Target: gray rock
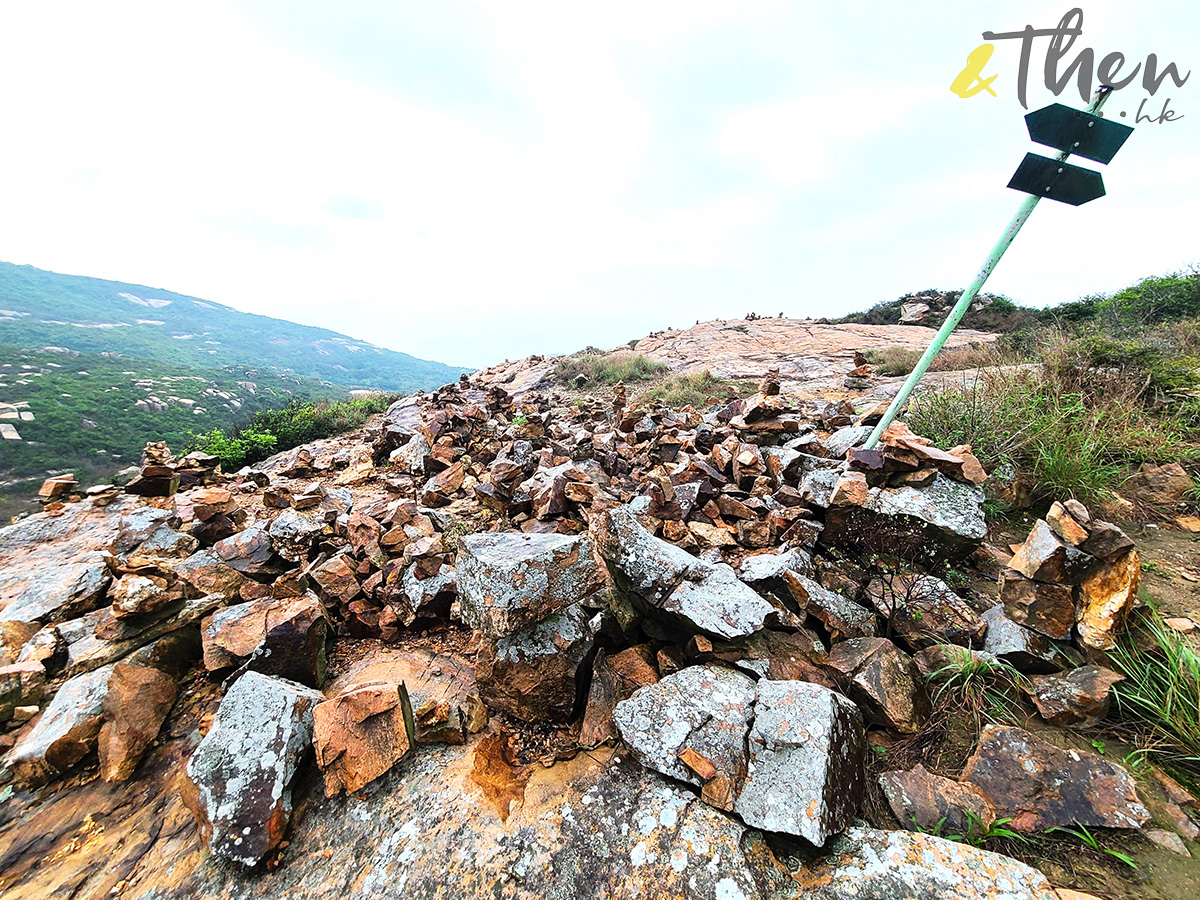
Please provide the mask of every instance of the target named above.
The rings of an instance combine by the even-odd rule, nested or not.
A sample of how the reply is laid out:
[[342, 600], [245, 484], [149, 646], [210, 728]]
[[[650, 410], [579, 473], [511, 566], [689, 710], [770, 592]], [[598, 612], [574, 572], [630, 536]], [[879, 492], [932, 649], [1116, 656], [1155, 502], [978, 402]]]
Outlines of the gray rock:
[[212, 549], [228, 566], [245, 575], [276, 575], [283, 571], [281, 561], [275, 554], [272, 540], [267, 530], [261, 526], [256, 525], [216, 542]]
[[660, 611], [690, 630], [698, 630], [715, 637], [727, 639], [750, 635], [770, 626], [796, 627], [800, 624], [790, 612], [774, 605], [738, 579], [730, 565], [718, 564], [703, 570], [697, 578], [685, 578], [658, 607]]
[[595, 543], [617, 585], [623, 592], [635, 595], [655, 607], [671, 593], [686, 574], [701, 574], [708, 565], [677, 546], [656, 538], [638, 522], [632, 509], [626, 506], [606, 511], [595, 526]]
[[322, 531], [321, 524], [294, 510], [288, 509], [279, 514], [268, 527], [268, 533], [273, 540], [278, 553], [286, 559], [293, 562], [301, 562], [306, 561], [313, 544]]
[[1058, 894], [1040, 872], [1008, 857], [930, 835], [901, 831], [883, 831], [854, 825], [828, 847], [828, 854], [792, 874], [800, 896], [814, 900], [846, 900], [852, 898], [880, 900], [1057, 900]]
[[1003, 660], [1026, 674], [1049, 674], [1062, 670], [1066, 662], [1060, 650], [1047, 638], [1008, 619], [1001, 604], [997, 604], [982, 615], [987, 627], [983, 648], [984, 653], [990, 654]]
[[785, 547], [776, 552], [759, 554], [745, 557], [738, 569], [738, 577], [744, 582], [751, 585], [766, 583], [769, 587], [774, 582], [782, 582], [784, 571], [790, 571], [803, 575], [810, 575], [814, 572], [811, 556], [802, 549]]
[[585, 535], [497, 533], [469, 535], [460, 540], [457, 561], [458, 592], [462, 619], [492, 638], [504, 637], [541, 621], [597, 591], [602, 584], [589, 538]]
[[834, 458], [844, 458], [849, 450], [853, 447], [858, 446], [865, 442], [873, 430], [872, 426], [845, 426], [834, 432], [821, 442], [827, 454]]
[[117, 552], [124, 553], [135, 549], [161, 528], [175, 528], [179, 523], [179, 519], [173, 510], [144, 506], [121, 515], [117, 527], [117, 536], [114, 547]]
[[392, 451], [389, 456], [389, 460], [398, 466], [400, 470], [412, 475], [423, 475], [427, 474], [425, 470], [426, 459], [431, 451], [431, 445], [421, 432], [417, 432], [402, 446]]
[[457, 576], [455, 568], [443, 564], [437, 574], [431, 577], [422, 579], [417, 577], [418, 566], [414, 562], [404, 573], [402, 581], [403, 595], [409, 606], [400, 617], [404, 625], [410, 625], [418, 618], [439, 615], [434, 607], [439, 596], [449, 598], [456, 594]]
[[758, 682], [753, 722], [747, 742], [749, 752], [746, 777], [734, 804], [734, 810], [747, 825], [798, 836], [820, 846], [829, 836], [844, 829], [857, 813], [862, 800], [865, 780], [865, 747], [863, 721], [856, 706], [843, 696], [819, 685], [804, 682], [763, 680]]
[[112, 667], [106, 667], [72, 678], [65, 682], [28, 733], [16, 745], [5, 760], [5, 765], [12, 770], [17, 780], [29, 786], [39, 785], [68, 770], [95, 748], [102, 721], [103, 704]]
[[184, 800], [197, 818], [202, 835], [213, 854], [251, 866], [261, 861], [282, 839], [292, 812], [291, 784], [300, 761], [309, 750], [312, 738], [312, 708], [325, 697], [318, 691], [251, 671], [237, 679], [223, 698], [211, 728], [185, 766]]
[[136, 546], [137, 556], [176, 559], [182, 559], [192, 554], [199, 549], [200, 543], [195, 537], [180, 532], [168, 527], [163, 526], [158, 528], [145, 540]]
[[25, 589], [0, 611], [0, 621], [18, 621], [32, 624], [69, 618], [91, 611], [104, 603], [104, 594], [111, 580], [111, 575], [102, 555], [97, 552], [89, 552], [77, 560], [49, 567], [26, 585]]
[[642, 765], [675, 779], [700, 787], [706, 781], [680, 761], [680, 753], [688, 748], [709, 760], [717, 772], [735, 784], [741, 781], [746, 765], [746, 736], [749, 730], [755, 696], [755, 681], [748, 676], [724, 667], [710, 665], [688, 667], [664, 678], [657, 684], [641, 688], [615, 707], [614, 720], [622, 737]]
[[893, 525], [906, 525], [915, 533], [915, 537], [935, 541], [947, 551], [962, 554], [969, 553], [985, 538], [987, 529], [983, 509], [984, 493], [981, 487], [956, 481], [938, 473], [934, 480], [926, 486], [873, 487], [868, 490], [867, 498], [861, 507], [850, 506], [831, 509], [821, 538], [822, 542], [832, 545], [853, 544], [862, 532], [864, 512], [887, 520], [900, 520]]
[[800, 482], [799, 491], [802, 500], [811, 506], [822, 508], [828, 508], [835, 487], [840, 476], [838, 470], [827, 468], [817, 468], [805, 474]]
[[877, 620], [874, 612], [824, 587], [817, 582], [797, 572], [789, 572], [783, 577], [793, 599], [802, 612], [810, 615], [818, 620], [836, 637], [850, 638], [873, 637], [877, 634]]

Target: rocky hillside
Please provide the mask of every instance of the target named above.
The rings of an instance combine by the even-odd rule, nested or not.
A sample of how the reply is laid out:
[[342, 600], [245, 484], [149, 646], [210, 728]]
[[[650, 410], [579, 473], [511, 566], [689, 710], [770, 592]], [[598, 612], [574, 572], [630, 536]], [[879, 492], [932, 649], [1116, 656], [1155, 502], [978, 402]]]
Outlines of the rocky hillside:
[[[224, 475], [202, 454], [178, 460], [154, 444], [126, 492], [52, 480], [43, 487], [44, 512], [0, 530], [0, 722], [5, 731], [0, 817], [0, 890], [5, 897], [292, 898], [395, 896], [1077, 898], [1081, 889], [1125, 896], [1191, 896], [1187, 883], [1160, 876], [1196, 836], [1196, 801], [1169, 773], [1145, 761], [1132, 775], [1113, 747], [1112, 699], [1132, 677], [1122, 654], [1147, 621], [1137, 604], [1140, 556], [1125, 531], [1075, 501], [1053, 505], [1012, 547], [988, 542], [983, 469], [968, 447], [940, 449], [896, 424], [877, 450], [861, 449], [878, 403], [799, 396], [770, 376], [752, 396], [700, 410], [642, 404], [620, 386], [600, 397], [518, 388], [543, 361], [533, 360], [400, 401], [372, 426]], [[1134, 855], [1149, 882], [1105, 850]]]

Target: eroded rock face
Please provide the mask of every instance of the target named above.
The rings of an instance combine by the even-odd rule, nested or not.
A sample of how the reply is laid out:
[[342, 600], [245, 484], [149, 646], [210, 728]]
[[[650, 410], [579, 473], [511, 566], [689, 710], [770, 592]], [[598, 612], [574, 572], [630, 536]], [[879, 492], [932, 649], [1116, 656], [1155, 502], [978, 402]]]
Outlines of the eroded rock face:
[[1001, 597], [1005, 613], [1013, 621], [1050, 638], [1061, 640], [1070, 637], [1075, 621], [1075, 593], [1069, 584], [1050, 584], [1034, 581], [1013, 570], [1007, 570], [1002, 573], [1001, 588]]
[[476, 678], [481, 698], [490, 709], [505, 712], [526, 722], [568, 721], [576, 705], [581, 666], [590, 661], [594, 638], [590, 621], [591, 613], [579, 602], [538, 623], [504, 637], [484, 641], [476, 660]]
[[13, 749], [4, 762], [22, 784], [37, 786], [68, 770], [95, 748], [102, 721], [104, 700], [113, 666], [106, 666], [70, 679], [63, 684], [32, 728]]
[[384, 682], [356, 686], [333, 698], [317, 704], [313, 711], [313, 738], [317, 762], [322, 771], [326, 796], [331, 797], [343, 791], [352, 792], [359, 790], [385, 773], [411, 750], [414, 744], [414, 725], [408, 693], [403, 684]]
[[990, 801], [998, 818], [1011, 818], [1011, 828], [1026, 832], [1042, 831], [1054, 825], [1137, 829], [1150, 820], [1149, 814], [1138, 796], [1134, 781], [1124, 769], [1091, 753], [1061, 750], [1020, 729], [1006, 726], [986, 726], [977, 749], [964, 770], [962, 781], [977, 786]]
[[760, 680], [757, 685], [753, 722], [747, 741], [748, 752], [747, 774], [734, 803], [734, 811], [750, 826], [798, 836], [822, 846], [829, 836], [844, 829], [858, 812], [863, 794], [865, 742], [861, 715], [853, 703], [832, 690], [805, 682]]
[[873, 898], [877, 900], [911, 900], [933, 898], [940, 900], [1059, 900], [1055, 890], [1040, 872], [1008, 857], [930, 835], [899, 831], [888, 832], [854, 825], [828, 847], [829, 855], [812, 865], [804, 866], [793, 875], [803, 897], [815, 900], [846, 900], [850, 898]]
[[457, 564], [457, 583], [462, 616], [465, 622], [492, 638], [502, 638], [537, 623], [594, 593], [601, 585], [598, 568], [592, 556], [591, 543], [586, 535], [500, 533], [471, 535], [461, 538]]
[[292, 812], [291, 786], [296, 770], [312, 739], [313, 707], [324, 699], [319, 692], [295, 683], [250, 671], [237, 679], [223, 698], [211, 728], [186, 765], [183, 798], [198, 820], [203, 838], [213, 854], [250, 866], [260, 862], [281, 841]]

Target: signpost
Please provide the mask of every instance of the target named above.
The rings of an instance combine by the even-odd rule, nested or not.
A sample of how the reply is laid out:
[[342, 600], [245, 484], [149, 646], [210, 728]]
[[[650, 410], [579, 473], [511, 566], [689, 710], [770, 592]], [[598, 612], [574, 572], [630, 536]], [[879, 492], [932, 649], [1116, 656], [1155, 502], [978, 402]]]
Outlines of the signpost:
[[1034, 142], [1055, 148], [1059, 151], [1054, 158], [1028, 153], [1007, 186], [1028, 194], [989, 253], [974, 280], [963, 293], [864, 445], [868, 449], [877, 445], [882, 434], [896, 417], [927, 370], [1042, 197], [1077, 206], [1104, 195], [1105, 191], [1100, 173], [1064, 162], [1073, 154], [1105, 164], [1109, 162], [1133, 131], [1131, 127], [1107, 120], [1097, 114], [1113, 90], [1110, 86], [1101, 85], [1084, 112], [1057, 103], [1032, 112], [1025, 117], [1030, 136]]

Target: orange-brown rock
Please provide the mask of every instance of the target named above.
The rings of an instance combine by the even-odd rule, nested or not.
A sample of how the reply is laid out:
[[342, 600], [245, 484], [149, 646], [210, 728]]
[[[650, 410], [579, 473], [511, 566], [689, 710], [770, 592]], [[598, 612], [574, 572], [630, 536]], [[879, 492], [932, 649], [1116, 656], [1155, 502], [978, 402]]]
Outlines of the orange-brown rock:
[[1136, 550], [1129, 550], [1123, 555], [1112, 559], [1081, 582], [1078, 589], [1077, 626], [1080, 641], [1087, 647], [1099, 650], [1108, 650], [1115, 646], [1117, 637], [1136, 599], [1140, 580], [1140, 557]]
[[317, 762], [322, 772], [326, 797], [343, 791], [355, 792], [384, 774], [414, 746], [414, 722], [408, 694], [403, 684], [381, 682], [359, 685], [316, 705], [313, 711], [313, 738]]
[[174, 678], [159, 669], [126, 663], [118, 663], [113, 668], [103, 703], [104, 723], [100, 729], [98, 747], [101, 777], [108, 782], [125, 781], [132, 776], [145, 751], [157, 735], [178, 694], [178, 685]]

